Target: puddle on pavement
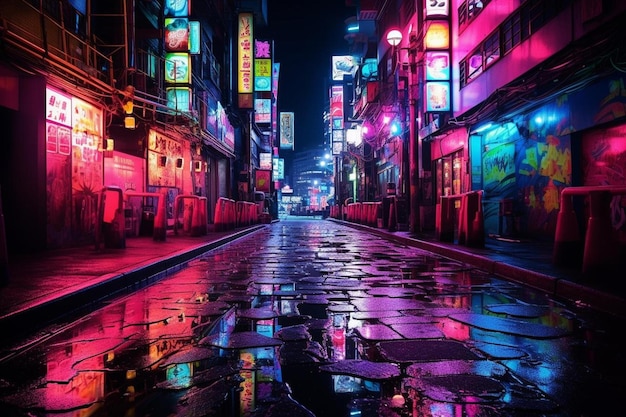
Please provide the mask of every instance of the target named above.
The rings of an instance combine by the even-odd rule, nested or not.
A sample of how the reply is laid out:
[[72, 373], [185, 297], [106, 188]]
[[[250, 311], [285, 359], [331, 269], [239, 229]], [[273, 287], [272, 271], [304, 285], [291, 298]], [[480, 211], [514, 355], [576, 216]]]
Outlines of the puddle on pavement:
[[286, 221], [208, 253], [166, 279], [91, 314], [66, 329], [43, 337], [42, 343], [7, 352], [0, 361], [0, 403], [6, 415], [105, 416], [357, 416], [565, 416], [573, 410], [589, 416], [618, 403], [608, 401], [624, 392], [623, 361], [613, 368], [611, 361], [622, 358], [608, 323], [584, 319], [542, 294], [494, 278], [467, 265], [368, 236], [334, 223]]

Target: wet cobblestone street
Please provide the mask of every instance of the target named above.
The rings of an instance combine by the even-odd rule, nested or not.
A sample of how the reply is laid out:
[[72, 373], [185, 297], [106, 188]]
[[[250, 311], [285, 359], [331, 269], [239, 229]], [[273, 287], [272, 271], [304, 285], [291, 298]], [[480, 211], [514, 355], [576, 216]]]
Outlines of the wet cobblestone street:
[[119, 299], [69, 325], [51, 327], [18, 344], [0, 360], [0, 408], [3, 416], [288, 416], [546, 416], [614, 416], [626, 391], [626, 357], [620, 341], [624, 321], [578, 305], [557, 301], [540, 292], [495, 277], [470, 266], [326, 220], [287, 218], [199, 257], [182, 270], [128, 296]]

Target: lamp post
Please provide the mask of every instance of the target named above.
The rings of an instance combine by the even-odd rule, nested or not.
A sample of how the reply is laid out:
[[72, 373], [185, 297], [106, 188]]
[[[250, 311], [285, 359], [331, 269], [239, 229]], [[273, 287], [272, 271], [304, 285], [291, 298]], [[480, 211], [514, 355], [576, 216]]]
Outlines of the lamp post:
[[[396, 29], [392, 29], [387, 33], [386, 40], [394, 49], [396, 56], [396, 60], [400, 59], [398, 51], [402, 49], [408, 49], [411, 62], [409, 62], [408, 90], [409, 124], [408, 154], [409, 164], [409, 231], [413, 233], [420, 231], [419, 198], [419, 158], [420, 158], [417, 140], [416, 119], [416, 97], [413, 97], [412, 87], [416, 81], [415, 66], [415, 51], [410, 48], [400, 48], [398, 47], [402, 41], [402, 33]], [[396, 67], [395, 71], [394, 100], [397, 100], [398, 78], [398, 70]]]
[[327, 197], [334, 200], [336, 205], [337, 199], [336, 195], [337, 191], [336, 189], [335, 172], [335, 164], [332, 157], [330, 153], [326, 153], [323, 158], [319, 163], [319, 165], [322, 169], [323, 175], [323, 181], [325, 186], [329, 188], [328, 196]]

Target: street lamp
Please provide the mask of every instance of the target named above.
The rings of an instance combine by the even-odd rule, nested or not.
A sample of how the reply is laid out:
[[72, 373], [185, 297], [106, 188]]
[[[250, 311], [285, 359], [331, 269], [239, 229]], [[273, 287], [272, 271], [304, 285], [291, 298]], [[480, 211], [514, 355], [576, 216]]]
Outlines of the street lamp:
[[[420, 230], [419, 201], [419, 195], [418, 197], [420, 168], [419, 159], [419, 144], [417, 143], [416, 120], [416, 101], [417, 97], [412, 97], [413, 91], [411, 87], [414, 83], [415, 72], [415, 50], [410, 48], [403, 48], [399, 47], [403, 38], [402, 32], [396, 29], [392, 29], [387, 32], [386, 39], [389, 45], [393, 47], [396, 60], [400, 59], [399, 49], [407, 49], [412, 60], [410, 63], [408, 96], [409, 116], [409, 136], [408, 143], [409, 175], [409, 232], [416, 232]], [[396, 66], [394, 76], [395, 78], [394, 97], [397, 97], [398, 81], [398, 70]]]
[[386, 37], [387, 41], [391, 46], [395, 48], [396, 47], [401, 43], [403, 37], [401, 32], [397, 29], [393, 29], [388, 32]]
[[335, 164], [331, 155], [329, 153], [325, 154], [323, 159], [319, 161], [319, 167], [322, 168], [324, 185], [329, 188], [328, 198], [332, 198], [336, 202], [336, 186], [335, 181], [336, 177], [335, 168]]

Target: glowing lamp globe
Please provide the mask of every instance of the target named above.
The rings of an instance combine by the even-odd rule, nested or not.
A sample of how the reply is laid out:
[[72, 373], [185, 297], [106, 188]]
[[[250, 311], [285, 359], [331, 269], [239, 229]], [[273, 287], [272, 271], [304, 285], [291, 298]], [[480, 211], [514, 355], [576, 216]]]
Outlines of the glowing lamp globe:
[[397, 136], [401, 134], [402, 133], [402, 129], [400, 123], [396, 120], [395, 120], [391, 123], [390, 128], [390, 132], [393, 136]]
[[394, 47], [399, 45], [401, 43], [402, 39], [402, 34], [399, 30], [393, 29], [387, 33], [386, 39], [389, 44], [390, 45]]

